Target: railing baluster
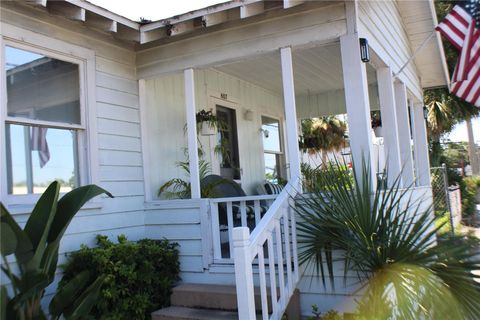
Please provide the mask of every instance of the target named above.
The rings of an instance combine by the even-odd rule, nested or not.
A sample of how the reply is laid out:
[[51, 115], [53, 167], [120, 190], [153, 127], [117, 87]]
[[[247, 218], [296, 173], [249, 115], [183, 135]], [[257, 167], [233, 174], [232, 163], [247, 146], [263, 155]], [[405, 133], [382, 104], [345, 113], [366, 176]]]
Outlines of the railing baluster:
[[276, 279], [275, 262], [275, 258], [273, 242], [272, 233], [268, 233], [270, 234], [267, 237], [267, 249], [269, 265], [270, 281], [271, 298], [272, 308], [272, 314], [274, 317], [277, 316], [278, 310], [277, 292]]
[[221, 249], [220, 230], [219, 221], [219, 216], [218, 203], [215, 203], [211, 202], [211, 206], [212, 228], [212, 237], [214, 253], [214, 259], [220, 259], [222, 258]]
[[[255, 319], [256, 315], [254, 291], [253, 286], [253, 269], [252, 264], [258, 261], [262, 319], [279, 319], [285, 310], [298, 280], [298, 263], [296, 245], [295, 220], [289, 203], [290, 197], [296, 194], [295, 186], [299, 183], [297, 178], [294, 184], [288, 185], [271, 206], [265, 217], [261, 216], [261, 201], [272, 198], [263, 198], [257, 197], [241, 199], [237, 198], [231, 199], [211, 200], [215, 203], [227, 203], [227, 218], [230, 232], [233, 225], [233, 234], [232, 238], [235, 268], [235, 277], [237, 289], [237, 298], [239, 319]], [[248, 226], [247, 201], [253, 202], [256, 228], [251, 233]], [[238, 217], [233, 217], [233, 207], [232, 202], [240, 203], [240, 218], [242, 227], [234, 227], [233, 222]], [[268, 299], [266, 269], [265, 262], [268, 258], [269, 270], [269, 279], [271, 299]], [[271, 317], [269, 311], [269, 301], [271, 305]], [[266, 253], [269, 257], [265, 257], [265, 243], [266, 245]], [[279, 292], [277, 288], [277, 273]], [[283, 264], [286, 263], [286, 271]]]
[[254, 203], [255, 221], [255, 225], [258, 225], [261, 219], [261, 213], [260, 200], [255, 200]]
[[[291, 226], [292, 226], [291, 230], [292, 234], [292, 238], [291, 242], [292, 242], [294, 269], [295, 278], [294, 279], [294, 283], [295, 283], [299, 280], [298, 259], [297, 245], [296, 230], [296, 221], [295, 212], [291, 206], [290, 204], [288, 210], [290, 216]], [[295, 200], [291, 200], [292, 202]]]
[[257, 247], [258, 251], [259, 276], [260, 284], [261, 303], [262, 311], [262, 316], [263, 320], [267, 320], [268, 318], [268, 306], [267, 293], [266, 282], [265, 267], [264, 254], [263, 249], [264, 251], [263, 245]]
[[246, 227], [248, 226], [247, 223], [246, 204], [246, 202], [245, 201], [241, 201], [240, 204], [241, 219], [241, 223], [242, 227]]
[[227, 219], [228, 229], [229, 249], [229, 258], [232, 258], [233, 256], [233, 241], [232, 236], [233, 238], [233, 209], [232, 202], [227, 202]]
[[287, 285], [288, 291], [287, 295], [289, 295], [292, 291], [293, 293], [293, 283], [291, 259], [290, 242], [290, 232], [288, 214], [287, 208], [284, 204], [283, 211], [283, 217], [284, 222], [283, 224], [284, 230], [284, 234], [285, 254], [286, 258], [287, 280]]
[[285, 298], [285, 290], [284, 275], [283, 262], [282, 241], [281, 232], [280, 221], [277, 217], [275, 220], [275, 235], [277, 254], [278, 273], [280, 292], [280, 304], [282, 304]]

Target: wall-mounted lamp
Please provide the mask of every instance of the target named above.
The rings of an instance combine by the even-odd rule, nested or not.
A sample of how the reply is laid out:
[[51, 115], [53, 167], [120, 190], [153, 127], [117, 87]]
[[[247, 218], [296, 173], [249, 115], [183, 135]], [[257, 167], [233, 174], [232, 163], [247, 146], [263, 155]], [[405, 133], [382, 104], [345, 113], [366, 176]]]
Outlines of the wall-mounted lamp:
[[423, 108], [423, 113], [425, 121], [426, 120], [428, 119], [428, 109], [425, 105]]
[[360, 45], [361, 60], [366, 63], [370, 61], [370, 57], [369, 50], [368, 42], [366, 38], [361, 38], [359, 39]]
[[267, 138], [269, 137], [269, 131], [265, 129], [261, 129], [263, 128], [259, 129], [260, 132], [262, 132], [264, 137]]
[[249, 121], [253, 121], [253, 111], [249, 109], [244, 112], [244, 120]]

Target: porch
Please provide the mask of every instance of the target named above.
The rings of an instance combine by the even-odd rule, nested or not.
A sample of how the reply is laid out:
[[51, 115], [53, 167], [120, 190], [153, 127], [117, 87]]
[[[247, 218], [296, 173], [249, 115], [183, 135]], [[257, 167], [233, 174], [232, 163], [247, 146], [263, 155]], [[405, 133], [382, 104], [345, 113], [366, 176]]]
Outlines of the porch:
[[[340, 114], [348, 123], [350, 152], [353, 163], [362, 163], [363, 158], [371, 164], [371, 176], [374, 181], [387, 164], [390, 176], [395, 177], [401, 174], [403, 187], [415, 185], [415, 195], [429, 197], [429, 170], [423, 105], [415, 87], [408, 88], [401, 75], [394, 75], [391, 68], [374, 49], [370, 49], [370, 62], [362, 62], [357, 34], [348, 34], [340, 37], [325, 39], [320, 43], [298, 46], [290, 46], [238, 60], [185, 69], [140, 80], [140, 92], [143, 129], [142, 137], [148, 206], [146, 210], [146, 227], [148, 236], [164, 237], [181, 242], [183, 283], [215, 283], [236, 285], [239, 295], [240, 319], [252, 319], [255, 313], [254, 285], [260, 287], [261, 306], [256, 312], [263, 312], [263, 318], [278, 318], [283, 313], [295, 288], [300, 287], [302, 313], [307, 314], [318, 293], [333, 293], [331, 288], [326, 289], [318, 282], [313, 288], [307, 284], [314, 278], [313, 272], [298, 265], [296, 246], [295, 217], [291, 209], [292, 196], [301, 191], [301, 152], [298, 145], [300, 120]], [[202, 110], [225, 114], [228, 124], [227, 134], [234, 141], [228, 146], [232, 158], [229, 162], [215, 151], [225, 132], [204, 136], [197, 130], [196, 114]], [[202, 199], [202, 167], [206, 162], [211, 166], [211, 173], [236, 181], [245, 192], [245, 196]], [[177, 177], [188, 183], [191, 200], [167, 200], [157, 193], [161, 185]], [[269, 158], [274, 158], [275, 174], [289, 182], [280, 195], [258, 194], [258, 186], [264, 183], [269, 170]], [[370, 113], [379, 110], [384, 129], [382, 149], [375, 149]], [[351, 300], [352, 283], [336, 297], [328, 297], [330, 306], [340, 309], [349, 309], [344, 299]], [[265, 135], [266, 125], [270, 125], [269, 136]]]

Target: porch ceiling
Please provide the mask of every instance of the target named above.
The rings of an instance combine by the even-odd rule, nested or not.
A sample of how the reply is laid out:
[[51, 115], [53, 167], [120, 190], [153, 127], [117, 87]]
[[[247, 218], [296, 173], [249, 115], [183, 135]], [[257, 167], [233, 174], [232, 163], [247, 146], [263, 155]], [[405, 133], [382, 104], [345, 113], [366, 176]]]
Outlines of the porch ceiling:
[[[343, 89], [343, 77], [340, 48], [339, 42], [330, 44], [306, 49], [293, 50], [293, 68], [295, 80], [295, 91], [297, 96], [321, 93]], [[258, 57], [254, 59], [236, 62], [215, 67], [215, 69], [222, 72], [249, 82], [266, 89], [281, 94], [282, 92], [282, 80], [280, 54], [271, 54]], [[368, 78], [370, 83], [375, 82], [376, 78], [371, 74], [375, 70], [372, 68], [367, 68], [369, 74]]]

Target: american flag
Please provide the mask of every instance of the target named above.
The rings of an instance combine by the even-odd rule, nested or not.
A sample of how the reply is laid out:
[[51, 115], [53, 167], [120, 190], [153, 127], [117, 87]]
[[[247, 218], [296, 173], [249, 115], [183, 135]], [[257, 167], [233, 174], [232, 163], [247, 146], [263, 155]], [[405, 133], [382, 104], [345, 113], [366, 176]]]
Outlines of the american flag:
[[34, 126], [30, 129], [32, 130], [31, 137], [31, 151], [38, 151], [39, 161], [41, 169], [47, 164], [50, 159], [50, 154], [48, 145], [47, 140], [47, 128]]
[[460, 52], [460, 54], [452, 78], [451, 92], [466, 101], [480, 108], [480, 0], [468, 0], [466, 1], [458, 1], [452, 10], [441, 23], [437, 26], [436, 30], [441, 32]]

